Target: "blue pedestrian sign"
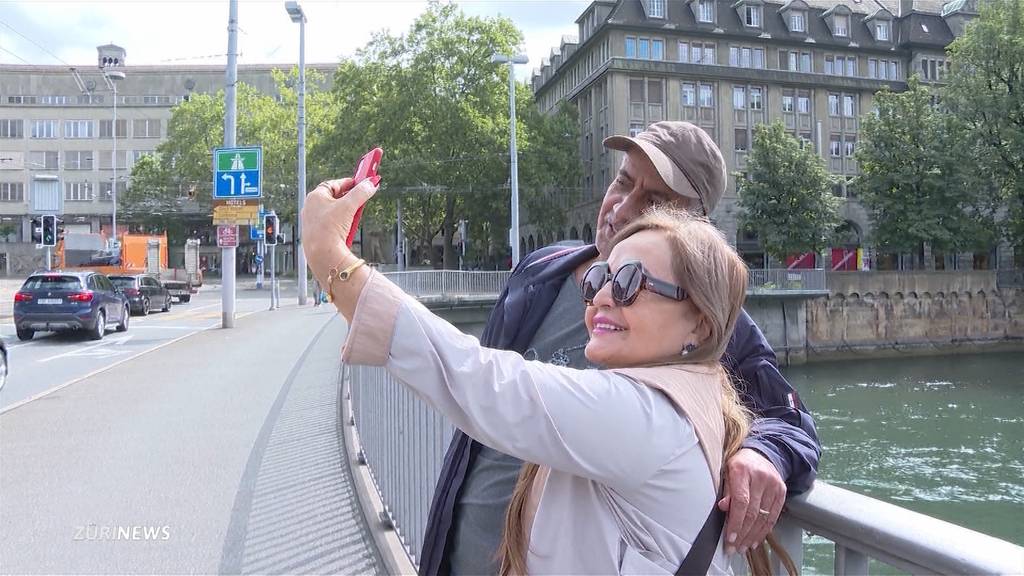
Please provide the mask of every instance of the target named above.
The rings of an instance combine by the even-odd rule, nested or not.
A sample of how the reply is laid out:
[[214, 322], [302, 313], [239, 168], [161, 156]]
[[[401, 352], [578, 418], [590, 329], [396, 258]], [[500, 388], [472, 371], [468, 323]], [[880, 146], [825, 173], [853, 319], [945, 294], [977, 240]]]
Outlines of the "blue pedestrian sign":
[[240, 148], [219, 148], [214, 150], [214, 174], [213, 199], [256, 199], [262, 197], [261, 180], [262, 150], [259, 146]]

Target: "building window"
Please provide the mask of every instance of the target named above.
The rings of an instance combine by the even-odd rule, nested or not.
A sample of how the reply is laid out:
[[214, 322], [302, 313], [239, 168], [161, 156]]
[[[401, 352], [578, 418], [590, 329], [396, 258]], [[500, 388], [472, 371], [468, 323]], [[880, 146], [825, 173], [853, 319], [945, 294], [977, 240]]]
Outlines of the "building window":
[[712, 86], [709, 84], [700, 84], [699, 89], [699, 103], [701, 107], [709, 108], [714, 107], [714, 100]]
[[681, 101], [683, 106], [697, 106], [695, 85], [691, 83], [682, 83], [681, 88]]
[[899, 80], [899, 76], [898, 72], [899, 68], [897, 61], [888, 61], [889, 75], [889, 79], [894, 80]]
[[851, 118], [855, 116], [855, 103], [854, 96], [850, 95], [843, 95], [843, 116]]
[[64, 138], [69, 139], [90, 139], [95, 137], [94, 124], [91, 120], [64, 120]]
[[734, 109], [737, 110], [746, 110], [746, 102], [747, 100], [745, 87], [735, 86], [734, 89], [733, 99]]
[[797, 99], [797, 109], [800, 114], [810, 114], [810, 100], [809, 96], [801, 95]]
[[[113, 138], [113, 120], [100, 120], [100, 126], [99, 139], [109, 139]], [[117, 129], [116, 138], [127, 138], [127, 120], [119, 119], [117, 122]]]
[[71, 98], [65, 95], [48, 95], [39, 97], [39, 104], [55, 105], [59, 105], [61, 106], [70, 104]]
[[846, 76], [851, 77], [857, 77], [857, 61], [855, 57], [846, 57]]
[[844, 141], [844, 153], [845, 157], [853, 159], [855, 155], [856, 141], [856, 137], [847, 135]]
[[698, 14], [697, 21], [704, 23], [714, 23], [714, 4], [713, 0], [699, 0], [698, 5]]
[[701, 43], [695, 42], [691, 44], [690, 63], [701, 64], [715, 64], [716, 62], [714, 44], [708, 43]]
[[91, 182], [65, 182], [65, 201], [72, 202], [85, 202], [92, 201], [93, 197], [93, 187]]
[[142, 120], [133, 120], [133, 136], [136, 138], [157, 138], [161, 137], [161, 121], [158, 119], [146, 119]]
[[835, 72], [835, 58], [831, 55], [826, 55], [824, 59], [824, 73], [827, 75], [833, 75]]
[[36, 139], [52, 139], [57, 137], [57, 120], [33, 120], [31, 126], [31, 138]]
[[689, 62], [690, 58], [690, 54], [689, 43], [681, 41], [678, 44], [678, 58], [679, 62]]
[[648, 4], [650, 9], [649, 16], [651, 18], [666, 18], [666, 0], [650, 0]]
[[754, 48], [753, 51], [753, 67], [757, 69], [762, 69], [765, 67], [764, 58], [764, 49], [760, 48]]
[[92, 170], [94, 165], [93, 160], [93, 151], [64, 151], [64, 170]]
[[[99, 153], [100, 157], [99, 164], [99, 170], [110, 170], [114, 169], [114, 156], [112, 150], [101, 150]], [[119, 150], [116, 158], [118, 171], [123, 170], [128, 166], [128, 158], [126, 150]]]
[[794, 97], [791, 95], [784, 95], [782, 98], [782, 111], [788, 113], [793, 113], [795, 109], [794, 104]]
[[746, 26], [750, 27], [761, 28], [762, 12], [762, 6], [745, 6], [745, 22]]
[[801, 63], [800, 70], [803, 72], [812, 72], [811, 55], [809, 52], [801, 52]]
[[[868, 59], [868, 78], [878, 78], [878, 61], [874, 59]], [[884, 72], [884, 64], [882, 69]]]
[[840, 116], [839, 99], [839, 95], [830, 93], [828, 96], [829, 112], [830, 116]]
[[750, 99], [749, 106], [751, 110], [755, 110], [759, 111], [763, 109], [763, 105], [762, 90], [760, 87], [751, 87], [750, 90]]
[[636, 58], [636, 37], [625, 37], [625, 58]]
[[639, 122], [631, 122], [630, 124], [629, 133], [631, 137], [635, 137], [644, 131], [644, 127], [643, 123]]
[[[103, 201], [111, 201], [114, 187], [112, 181], [105, 182], [102, 182], [100, 186], [100, 199]], [[116, 188], [116, 193], [119, 195], [123, 195], [126, 189], [124, 181], [118, 181]]]
[[748, 150], [748, 134], [746, 129], [735, 129], [734, 134], [734, 150], [738, 152], [744, 152]]
[[790, 14], [790, 28], [791, 32], [806, 32], [806, 19], [804, 11], [792, 11]]
[[664, 40], [660, 39], [652, 39], [652, 60], [664, 60]]
[[22, 119], [0, 119], [0, 138], [5, 139], [20, 139], [24, 138], [24, 124]]
[[650, 59], [650, 40], [646, 38], [639, 38], [638, 43], [638, 48], [637, 57], [641, 59]]
[[834, 35], [840, 37], [847, 37], [849, 33], [849, 22], [848, 15], [838, 14], [833, 16], [834, 28]]
[[57, 170], [59, 165], [59, 155], [57, 151], [29, 151], [29, 168], [36, 170]]
[[841, 157], [841, 153], [842, 149], [841, 139], [840, 135], [832, 134], [830, 140], [830, 153], [831, 157], [837, 158]]
[[21, 182], [0, 182], [0, 202], [24, 202], [24, 184]]
[[786, 69], [792, 71], [798, 71], [798, 53], [794, 52], [789, 52], [787, 51], [783, 53], [787, 56], [787, 64]]
[[876, 40], [881, 41], [889, 41], [890, 37], [890, 23], [887, 21], [883, 22], [876, 22]]
[[730, 65], [735, 67], [764, 69], [764, 48], [757, 48], [730, 46]]

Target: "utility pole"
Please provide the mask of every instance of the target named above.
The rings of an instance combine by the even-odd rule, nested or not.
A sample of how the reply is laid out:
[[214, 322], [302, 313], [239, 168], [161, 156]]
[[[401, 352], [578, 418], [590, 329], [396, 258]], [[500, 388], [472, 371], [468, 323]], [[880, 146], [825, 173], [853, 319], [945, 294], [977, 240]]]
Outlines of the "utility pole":
[[[234, 148], [236, 144], [236, 100], [237, 64], [238, 0], [229, 0], [228, 42], [225, 95], [224, 148]], [[235, 300], [236, 248], [222, 248], [222, 328], [233, 328], [235, 321]]]

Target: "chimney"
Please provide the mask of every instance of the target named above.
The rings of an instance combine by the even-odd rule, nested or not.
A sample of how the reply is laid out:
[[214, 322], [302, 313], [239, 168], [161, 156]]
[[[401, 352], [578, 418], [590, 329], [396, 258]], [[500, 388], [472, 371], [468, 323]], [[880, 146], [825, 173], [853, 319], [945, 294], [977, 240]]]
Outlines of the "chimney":
[[897, 16], [902, 17], [908, 16], [914, 9], [914, 0], [899, 0], [899, 10]]

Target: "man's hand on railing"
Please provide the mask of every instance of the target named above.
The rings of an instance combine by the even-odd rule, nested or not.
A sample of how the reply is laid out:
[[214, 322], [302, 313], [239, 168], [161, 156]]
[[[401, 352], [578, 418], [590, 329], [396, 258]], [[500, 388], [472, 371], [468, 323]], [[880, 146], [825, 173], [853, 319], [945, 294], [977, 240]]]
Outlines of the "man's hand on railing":
[[718, 503], [720, 509], [727, 513], [725, 529], [727, 552], [731, 554], [737, 552], [744, 553], [750, 548], [755, 548], [761, 544], [777, 521], [785, 502], [786, 492], [785, 482], [773, 464], [754, 449], [745, 448], [738, 451], [726, 464], [727, 472], [724, 497]]

